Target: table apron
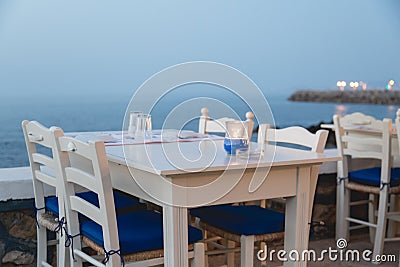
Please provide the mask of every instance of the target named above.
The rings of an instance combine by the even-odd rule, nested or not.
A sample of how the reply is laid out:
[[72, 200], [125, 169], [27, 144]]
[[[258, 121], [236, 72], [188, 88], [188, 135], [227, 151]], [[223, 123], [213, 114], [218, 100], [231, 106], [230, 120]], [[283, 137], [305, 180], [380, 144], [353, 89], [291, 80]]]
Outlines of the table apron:
[[[206, 204], [207, 205], [214, 205], [274, 198], [296, 196], [296, 191], [298, 166], [291, 166], [289, 167], [275, 167], [271, 168], [265, 180], [259, 188], [253, 192], [248, 192], [249, 184], [254, 175], [254, 170], [246, 170], [245, 172], [238, 170], [230, 170], [224, 174], [233, 177], [240, 175], [242, 176], [236, 185], [222, 195]], [[175, 206], [180, 206], [193, 207], [196, 202], [196, 196], [185, 194], [185, 191], [179, 190], [179, 192], [175, 190], [175, 186], [170, 185], [168, 186], [164, 183], [160, 183], [160, 179], [166, 179], [173, 183], [182, 187], [194, 187], [211, 182], [219, 177], [222, 172], [210, 172], [183, 174], [167, 177], [161, 177], [155, 174], [135, 169], [131, 169], [134, 176], [139, 175], [147, 181], [151, 186], [152, 190], [156, 191], [166, 200], [170, 203], [181, 203]], [[148, 201], [161, 205], [163, 203], [150, 196], [132, 177], [128, 166], [110, 162], [110, 170], [112, 179], [112, 183], [114, 188]], [[185, 201], [182, 206], [182, 198]], [[202, 193], [207, 195], [207, 192]]]

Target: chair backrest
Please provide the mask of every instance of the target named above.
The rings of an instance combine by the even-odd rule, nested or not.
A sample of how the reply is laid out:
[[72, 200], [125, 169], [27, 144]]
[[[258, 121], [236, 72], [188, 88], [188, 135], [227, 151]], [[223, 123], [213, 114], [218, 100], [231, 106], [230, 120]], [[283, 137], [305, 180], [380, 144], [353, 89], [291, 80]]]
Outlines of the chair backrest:
[[[314, 134], [310, 132], [306, 129], [302, 127], [296, 126], [289, 127], [282, 129], [271, 129], [268, 124], [259, 124], [258, 140], [258, 144], [264, 144], [269, 142], [290, 144], [304, 147], [309, 148], [312, 152], [322, 153], [324, 150], [328, 136], [328, 130], [319, 130]], [[309, 205], [310, 205], [308, 217], [309, 221], [311, 221], [313, 204], [316, 187], [320, 168], [320, 165], [316, 165], [311, 167], [310, 194]]]
[[[102, 227], [103, 233], [104, 247], [106, 251], [115, 250], [119, 250], [119, 242], [113, 193], [107, 157], [103, 141], [85, 143], [70, 137], [62, 137], [58, 139], [58, 146], [60, 153], [68, 155], [70, 160], [68, 166], [64, 167], [65, 186], [66, 190], [65, 195], [65, 202], [68, 230], [70, 234], [74, 235], [80, 232], [79, 226], [78, 215], [79, 213], [94, 221]], [[92, 204], [77, 195], [75, 191], [75, 185], [83, 187], [97, 194], [99, 203], [99, 207]], [[88, 166], [83, 167], [78, 162], [75, 164], [72, 158], [81, 158], [86, 161], [91, 161], [91, 166], [87, 170]], [[109, 262], [111, 266], [119, 266], [120, 260], [119, 255], [112, 255]]]
[[[231, 121], [235, 121], [235, 119], [231, 118], [224, 117], [224, 118], [215, 119], [211, 120], [208, 114], [208, 112], [209, 112], [207, 108], [202, 108], [201, 111], [201, 116], [199, 120], [199, 127], [198, 132], [203, 134], [208, 133], [225, 133], [226, 131], [226, 122]], [[254, 114], [251, 112], [247, 112], [246, 115], [246, 120], [248, 127], [248, 140], [251, 140], [254, 124], [253, 117], [254, 119]]]
[[333, 118], [336, 142], [338, 150], [344, 160], [338, 162], [338, 177], [347, 177], [348, 171], [348, 160], [351, 158], [356, 158], [377, 159], [381, 161], [381, 182], [386, 183], [390, 181], [390, 170], [392, 163], [391, 149], [392, 129], [392, 120], [388, 119], [378, 120], [373, 117], [358, 112], [342, 117], [339, 115], [334, 115]]
[[312, 151], [320, 153], [324, 151], [325, 146], [328, 135], [328, 131], [324, 130], [320, 130], [315, 134], [311, 133], [306, 129], [302, 127], [296, 126], [289, 127], [282, 129], [271, 129], [268, 124], [260, 124], [258, 134], [258, 143], [261, 144], [270, 142], [291, 144], [300, 146], [308, 148]]
[[[62, 129], [55, 127], [47, 128], [35, 121], [31, 121], [23, 120], [22, 126], [33, 178], [34, 195], [35, 199], [35, 204], [39, 214], [44, 212], [45, 203], [44, 184], [55, 188], [58, 197], [59, 213], [60, 218], [64, 216], [63, 191], [62, 164], [66, 162], [66, 158], [57, 151], [56, 146], [56, 139], [64, 135]], [[51, 151], [51, 155], [49, 156], [38, 151], [38, 147], [44, 147]]]

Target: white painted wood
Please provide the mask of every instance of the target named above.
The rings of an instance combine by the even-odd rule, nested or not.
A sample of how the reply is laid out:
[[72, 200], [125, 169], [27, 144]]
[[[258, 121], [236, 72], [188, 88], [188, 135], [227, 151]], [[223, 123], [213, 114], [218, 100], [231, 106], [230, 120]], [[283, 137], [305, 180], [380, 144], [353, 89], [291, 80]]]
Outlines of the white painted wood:
[[349, 239], [349, 222], [370, 226], [370, 237], [374, 244], [373, 257], [382, 253], [384, 240], [386, 231], [389, 187], [385, 186], [380, 191], [379, 196], [379, 203], [377, 215], [377, 220], [375, 223], [375, 214], [376, 198], [370, 195], [369, 210], [369, 218], [368, 222], [362, 221], [358, 219], [352, 218], [349, 212], [350, 200], [350, 191], [347, 187], [347, 178], [350, 167], [350, 160], [357, 158], [363, 158], [376, 159], [380, 160], [381, 174], [381, 184], [385, 184], [390, 183], [390, 172], [393, 165], [392, 148], [392, 121], [389, 119], [379, 120], [361, 113], [354, 113], [342, 117], [336, 114], [333, 118], [336, 141], [338, 149], [344, 159], [338, 163], [337, 213], [336, 237]]
[[[32, 179], [32, 175], [30, 167], [15, 167], [11, 168], [0, 168], [0, 201], [12, 200], [27, 199], [34, 198], [33, 191]], [[324, 174], [331, 174], [337, 172], [337, 163], [332, 161], [322, 163], [319, 173], [319, 175]], [[48, 186], [44, 186], [45, 196], [55, 195], [55, 189]], [[331, 155], [336, 156], [337, 152], [336, 148], [329, 148], [324, 150], [324, 155]], [[46, 172], [46, 167], [42, 169]], [[365, 166], [365, 163], [362, 165]], [[392, 139], [392, 143], [394, 142]], [[396, 142], [397, 145], [397, 139]]]
[[203, 243], [198, 243], [194, 244], [194, 253], [191, 267], [204, 267], [205, 265], [205, 244]]
[[[187, 218], [188, 220], [187, 208], [168, 206], [170, 205], [163, 205], [163, 217], [164, 239], [164, 248], [165, 266], [177, 266], [188, 267], [188, 234], [187, 230], [188, 224]], [[175, 248], [174, 250], [170, 250], [171, 246]]]
[[[58, 197], [59, 215], [59, 221], [65, 216], [64, 208], [63, 181], [61, 169], [62, 169], [61, 163], [66, 159], [56, 150], [56, 139], [64, 134], [60, 128], [55, 127], [47, 128], [37, 122], [24, 120], [22, 126], [23, 131], [32, 173], [35, 203], [36, 208], [40, 209], [37, 214], [44, 214], [45, 200], [45, 186], [49, 186], [54, 188]], [[43, 226], [37, 228], [37, 266], [48, 266], [47, 259], [47, 237], [46, 228]], [[65, 255], [66, 251], [62, 245], [57, 248], [57, 266], [66, 266], [67, 263]], [[51, 149], [53, 159], [38, 152], [36, 146], [43, 146]], [[57, 236], [60, 244], [64, 244], [65, 237], [60, 230]], [[44, 173], [43, 168], [49, 168], [52, 171]]]
[[48, 185], [55, 187], [57, 187], [58, 183], [57, 178], [53, 177], [50, 175], [46, 174], [39, 170], [37, 170], [33, 173], [35, 174], [35, 178], [39, 181]]
[[[285, 233], [284, 248], [287, 252], [294, 250], [300, 252], [308, 246], [309, 231], [310, 225], [309, 226], [310, 208], [310, 197], [311, 167], [306, 166], [298, 168], [297, 179], [297, 188], [296, 197], [290, 197], [286, 199]], [[307, 261], [293, 261], [289, 260], [285, 266], [307, 266]]]
[[242, 235], [240, 239], [241, 243], [241, 266], [254, 266], [253, 260], [254, 254], [254, 236], [246, 236]]
[[[119, 241], [111, 180], [110, 171], [106, 154], [105, 147], [103, 142], [93, 142], [85, 143], [70, 137], [63, 137], [58, 139], [60, 152], [68, 154], [70, 159], [75, 157], [86, 158], [93, 166], [87, 166], [81, 162], [83, 160], [70, 160], [69, 165], [64, 168], [66, 195], [66, 200], [65, 204], [68, 223], [68, 230], [73, 235], [79, 232], [78, 213], [82, 214], [96, 222], [102, 226], [104, 245], [106, 251], [119, 249]], [[171, 224], [164, 223], [164, 234], [169, 237], [163, 240], [173, 240], [176, 242], [165, 244], [165, 246], [175, 246], [177, 241], [183, 239], [187, 241], [178, 243], [181, 249], [178, 254], [171, 254], [168, 249], [165, 254], [165, 261], [171, 262], [172, 266], [186, 266], [188, 265], [187, 220], [187, 210], [184, 208], [178, 208], [172, 207], [164, 210], [164, 221], [170, 221], [169, 218], [173, 218], [177, 213], [181, 215]], [[75, 185], [77, 185], [85, 187], [98, 195], [99, 203], [99, 208], [76, 196]], [[74, 262], [74, 266], [82, 266], [82, 259], [88, 260], [90, 256], [84, 253], [81, 249], [81, 244], [78, 242], [73, 253], [77, 256], [78, 260]], [[160, 264], [164, 259], [160, 258], [139, 262], [130, 263], [126, 266], [150, 266]], [[105, 265], [107, 267], [113, 266], [114, 267], [121, 265], [120, 257], [115, 253]], [[204, 249], [201, 251], [201, 246], [197, 246], [196, 256], [202, 253], [201, 257], [204, 257]], [[96, 264], [92, 259], [91, 262], [97, 266], [104, 266], [98, 262]], [[201, 259], [194, 259], [198, 265], [202, 262]], [[186, 233], [186, 237], [179, 236]], [[181, 227], [186, 227], [185, 231]]]
[[[271, 145], [266, 146], [266, 153], [274, 153], [273, 162], [269, 156], [259, 159], [252, 159], [244, 161], [236, 160], [236, 158], [227, 154], [223, 147], [223, 140], [219, 140], [207, 141], [205, 140], [200, 142], [189, 142], [158, 144], [133, 145], [129, 146], [110, 146], [106, 147], [107, 154], [110, 161], [120, 164], [127, 165], [133, 168], [164, 176], [182, 174], [203, 170], [206, 165], [207, 167], [206, 171], [217, 171], [226, 170], [227, 166], [231, 169], [237, 169], [263, 167], [274, 166], [272, 167], [285, 166], [295, 164], [312, 164], [332, 161], [336, 161], [341, 158], [336, 155], [330, 155], [284, 147], [275, 147]], [[186, 166], [184, 162], [179, 162], [185, 169], [178, 169], [171, 163], [171, 159], [166, 156], [164, 150], [177, 150], [179, 148], [182, 154], [186, 155], [190, 158], [197, 158], [202, 152], [205, 159], [212, 157], [213, 161], [208, 165], [208, 161], [187, 162]], [[231, 159], [230, 163], [227, 159]], [[201, 146], [201, 151], [198, 151]]]
[[[147, 163], [150, 160], [143, 157], [136, 157], [136, 151], [130, 150], [125, 150], [128, 164], [124, 161], [122, 148], [114, 147], [107, 147], [108, 156], [110, 161], [110, 168], [113, 185], [113, 187], [128, 193], [132, 194], [149, 201], [157, 201], [145, 191], [136, 182], [131, 176], [127, 164], [132, 166], [131, 170], [135, 170], [134, 175], [140, 175], [144, 181], [147, 181], [153, 193], [157, 190], [171, 193], [171, 186], [165, 187], [159, 182], [160, 174], [163, 178], [168, 177], [171, 181], [179, 183], [180, 179], [184, 179], [184, 184], [189, 187], [196, 186], [202, 180], [216, 179], [226, 169], [229, 162], [225, 160], [228, 157], [223, 149], [223, 142], [217, 141], [216, 143], [217, 149], [214, 161], [215, 165], [196, 172], [183, 172], [177, 169], [173, 166], [165, 163], [165, 155], [163, 156], [161, 144], [155, 144], [147, 146], [149, 159], [154, 163], [155, 169], [149, 169]], [[255, 169], [257, 165], [247, 165], [236, 162], [239, 166], [228, 173], [232, 179], [238, 175], [243, 175], [242, 170], [246, 169], [248, 170], [236, 186], [224, 196], [209, 203], [209, 205], [214, 205], [288, 196], [292, 196], [296, 200], [297, 184], [297, 168], [300, 166], [307, 168], [314, 165], [319, 165], [323, 162], [336, 161], [341, 158], [333, 154], [325, 155], [309, 151], [301, 151], [294, 149], [281, 147], [277, 148], [275, 160], [269, 173], [269, 177], [261, 187], [256, 192], [250, 193], [247, 188], [252, 177], [251, 171]], [[198, 203], [194, 195], [188, 193], [180, 199], [176, 199], [176, 206], [187, 207]], [[303, 224], [291, 225], [296, 233], [305, 230], [296, 229], [301, 225], [306, 225], [308, 228], [308, 219], [305, 215]], [[198, 149], [198, 142], [183, 144], [190, 149]], [[297, 242], [298, 246], [302, 250], [307, 248], [306, 242]], [[178, 246], [164, 248], [170, 250], [177, 250]], [[289, 208], [286, 212], [298, 213]], [[293, 237], [286, 233], [287, 239], [293, 239]], [[146, 145], [135, 145], [138, 149]], [[308, 172], [306, 179], [310, 179], [310, 172]], [[305, 205], [308, 215], [309, 205]], [[178, 252], [169, 252], [173, 254]], [[295, 205], [294, 210], [298, 207]], [[267, 165], [271, 165], [270, 161]]]
[[[299, 145], [309, 149], [314, 152], [319, 153], [323, 153], [328, 136], [328, 131], [324, 130], [320, 130], [313, 134], [306, 129], [298, 126], [294, 126], [281, 129], [272, 129], [266, 124], [261, 124], [259, 128], [259, 134], [258, 143], [261, 144], [269, 143], [269, 142], [290, 144]], [[320, 171], [320, 165], [313, 167], [311, 171], [310, 192], [310, 208], [309, 221], [311, 221], [312, 213], [311, 215], [312, 210], [315, 192], [318, 179], [318, 175]]]
[[209, 119], [208, 114], [208, 108], [202, 108], [201, 111], [201, 117], [199, 119], [199, 127], [198, 132], [204, 134], [206, 133], [206, 126]]
[[53, 169], [55, 168], [54, 161], [53, 159], [45, 155], [37, 153], [33, 153], [32, 156], [33, 161], [36, 163], [47, 166]]
[[71, 167], [67, 167], [66, 169], [65, 167], [66, 178], [68, 182], [70, 182], [78, 184], [82, 186], [91, 191], [95, 192], [99, 191], [98, 187], [98, 183], [96, 183], [96, 179], [94, 175], [88, 173], [76, 168]]
[[[208, 108], [202, 108], [201, 111], [201, 115], [199, 121], [199, 125], [198, 132], [203, 134], [208, 133], [225, 133], [226, 131], [226, 122], [233, 121], [235, 121], [235, 119], [226, 117], [217, 119], [210, 119], [208, 112], [209, 112]], [[246, 120], [248, 128], [247, 132], [248, 136], [248, 140], [251, 140], [253, 130], [254, 126], [254, 114], [250, 111], [245, 114], [246, 116]]]
[[[59, 145], [60, 152], [66, 154], [73, 154], [91, 160], [94, 176], [84, 170], [76, 171], [80, 168], [69, 164], [64, 170], [66, 189], [66, 199], [65, 203], [66, 209], [68, 231], [72, 235], [79, 234], [79, 225], [78, 214], [80, 213], [93, 220], [102, 226], [103, 232], [104, 247], [106, 251], [115, 250], [119, 250], [119, 241], [114, 203], [113, 193], [104, 146], [104, 142], [90, 142], [87, 144], [70, 137], [62, 137], [57, 140]], [[76, 196], [75, 185], [87, 186], [88, 180], [94, 178], [94, 183], [98, 186], [88, 186], [94, 192], [98, 195], [99, 208]], [[121, 262], [120, 258], [117, 254], [113, 254], [105, 266], [120, 266]], [[82, 266], [81, 253], [71, 252], [80, 260], [74, 261], [74, 266]], [[74, 247], [76, 251], [81, 251], [81, 246], [80, 242], [74, 242]], [[83, 178], [81, 185], [79, 177]]]

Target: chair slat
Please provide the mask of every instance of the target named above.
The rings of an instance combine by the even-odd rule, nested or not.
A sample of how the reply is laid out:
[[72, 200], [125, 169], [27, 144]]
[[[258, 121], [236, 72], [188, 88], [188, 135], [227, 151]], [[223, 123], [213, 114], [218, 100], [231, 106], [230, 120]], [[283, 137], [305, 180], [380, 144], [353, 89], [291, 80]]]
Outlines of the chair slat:
[[92, 204], [81, 198], [75, 195], [76, 196], [70, 196], [70, 201], [71, 209], [80, 213], [84, 215], [94, 221], [100, 225], [103, 225], [103, 221], [101, 217], [100, 209]]
[[361, 151], [354, 149], [350, 149], [347, 148], [343, 149], [343, 154], [346, 155], [350, 155], [354, 158], [368, 158], [383, 159], [383, 154], [378, 152], [368, 151]]
[[282, 129], [267, 129], [267, 137], [266, 137], [269, 142], [279, 142], [299, 145], [304, 146], [310, 148], [314, 148], [316, 144], [315, 145], [316, 140], [314, 135], [304, 128], [296, 126], [289, 127]]
[[226, 131], [226, 125], [225, 123], [229, 121], [234, 121], [234, 119], [228, 118], [219, 118], [221, 119], [211, 120], [207, 121], [206, 128], [206, 132], [215, 133], [225, 133]]
[[54, 146], [54, 141], [53, 132], [39, 123], [34, 121], [33, 122], [27, 123], [25, 127], [26, 127], [27, 137], [30, 142], [34, 143], [39, 144], [46, 147], [51, 148]]
[[38, 153], [33, 153], [32, 155], [32, 159], [33, 159], [35, 163], [37, 163], [50, 167], [54, 169], [55, 167], [54, 160], [51, 158], [45, 155]]
[[84, 157], [88, 159], [92, 159], [93, 155], [91, 154], [93, 153], [90, 148], [87, 144], [73, 138], [69, 137], [61, 137], [60, 139], [59, 137], [59, 142], [61, 151], [66, 152], [72, 152], [76, 154]]
[[36, 170], [35, 173], [36, 179], [51, 186], [56, 187], [58, 186], [58, 183], [56, 178], [42, 172], [38, 170]]
[[343, 135], [345, 136], [342, 136], [342, 141], [347, 143], [352, 142], [350, 143], [361, 144], [376, 145], [381, 146], [383, 145], [383, 141], [382, 138], [364, 137], [355, 137], [347, 135]]
[[65, 167], [66, 176], [66, 180], [73, 183], [77, 184], [97, 193], [98, 194], [99, 193], [98, 186], [96, 182], [96, 178], [92, 175], [81, 170], [73, 167], [67, 167], [66, 169]]

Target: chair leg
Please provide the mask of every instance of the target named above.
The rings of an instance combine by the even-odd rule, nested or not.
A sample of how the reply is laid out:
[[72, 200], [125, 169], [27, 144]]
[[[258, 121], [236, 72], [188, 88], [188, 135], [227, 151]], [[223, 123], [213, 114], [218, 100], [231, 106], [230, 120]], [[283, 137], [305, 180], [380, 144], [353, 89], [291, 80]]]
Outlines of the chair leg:
[[[204, 267], [208, 267], [209, 266], [208, 255], [204, 255], [205, 262]], [[203, 238], [206, 239], [208, 238], [208, 234], [207, 230], [203, 230]], [[206, 251], [208, 250], [208, 246], [207, 243], [204, 243], [204, 250]]]
[[[393, 238], [395, 237], [397, 232], [397, 228], [398, 222], [397, 222], [393, 220], [388, 220], [388, 224], [387, 237], [389, 238]], [[393, 195], [390, 195], [390, 199], [389, 212], [394, 212], [399, 211], [398, 203], [398, 200], [395, 194], [391, 194]]]
[[386, 185], [383, 190], [380, 191], [379, 197], [378, 212], [377, 224], [373, 253], [373, 258], [376, 258], [377, 255], [381, 255], [383, 251], [383, 247], [386, 229], [387, 219], [387, 213], [388, 193], [388, 189]]
[[37, 227], [37, 266], [40, 267], [42, 266], [42, 262], [47, 262], [47, 229], [43, 226], [39, 226], [41, 227]]
[[57, 266], [70, 266], [71, 263], [70, 258], [69, 252], [69, 248], [65, 246], [66, 235], [64, 233], [61, 237], [61, 234], [57, 234], [58, 243], [57, 248]]
[[[369, 194], [368, 213], [369, 223], [376, 224], [376, 203], [376, 196], [373, 194]], [[370, 242], [373, 243], [375, 239], [376, 228], [374, 227], [369, 227]]]
[[345, 187], [345, 183], [347, 183], [347, 181], [343, 180], [344, 181], [340, 181], [337, 187], [337, 198], [336, 225], [336, 239], [343, 238], [348, 239], [349, 231], [349, 224], [346, 218], [349, 217], [350, 191]]
[[205, 244], [203, 243], [195, 243], [194, 246], [194, 258], [192, 261], [192, 267], [201, 267], [205, 266]]
[[[231, 253], [227, 253], [227, 267], [234, 267], [235, 255], [235, 253], [233, 252], [229, 252]], [[235, 248], [236, 243], [233, 241], [227, 240], [227, 248]]]
[[254, 261], [253, 256], [254, 258], [254, 236], [246, 236], [242, 235], [241, 238], [241, 266], [254, 266], [253, 261]]

